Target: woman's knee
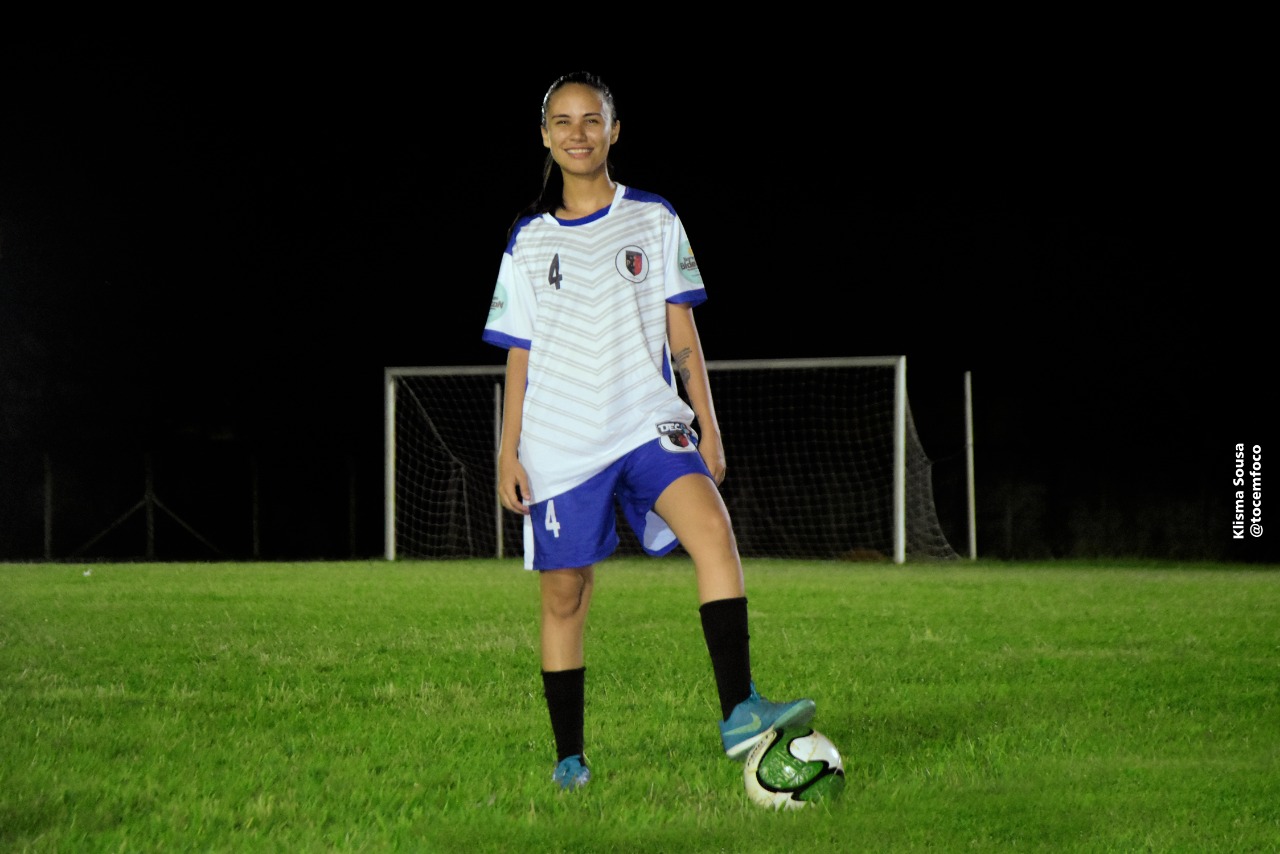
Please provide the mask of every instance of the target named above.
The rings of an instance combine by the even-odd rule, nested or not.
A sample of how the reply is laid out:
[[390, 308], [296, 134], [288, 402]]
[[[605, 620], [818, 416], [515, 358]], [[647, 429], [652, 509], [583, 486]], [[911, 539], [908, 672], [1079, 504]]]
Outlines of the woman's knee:
[[698, 512], [685, 517], [677, 533], [682, 543], [688, 551], [705, 551], [715, 553], [736, 553], [737, 549], [735, 533], [727, 513], [713, 505], [705, 505], [698, 508]]
[[569, 620], [581, 616], [589, 606], [592, 580], [591, 573], [580, 570], [555, 570], [542, 573], [541, 588], [542, 607], [545, 614], [559, 620]]

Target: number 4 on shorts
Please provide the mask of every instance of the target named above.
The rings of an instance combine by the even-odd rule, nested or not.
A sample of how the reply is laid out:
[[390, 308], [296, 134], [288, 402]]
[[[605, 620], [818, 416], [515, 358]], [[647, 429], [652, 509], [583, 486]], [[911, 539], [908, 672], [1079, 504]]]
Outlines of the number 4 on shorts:
[[553, 499], [548, 501], [546, 511], [544, 525], [547, 530], [552, 531], [557, 539], [559, 535], [560, 525], [556, 517], [556, 513]]

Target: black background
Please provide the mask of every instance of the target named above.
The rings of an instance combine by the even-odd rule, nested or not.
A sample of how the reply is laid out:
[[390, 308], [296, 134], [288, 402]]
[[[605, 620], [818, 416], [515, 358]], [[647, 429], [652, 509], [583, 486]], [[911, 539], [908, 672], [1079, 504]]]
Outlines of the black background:
[[[92, 45], [52, 42], [6, 45], [0, 197], [0, 438], [25, 454], [102, 446], [127, 454], [176, 442], [247, 445], [307, 462], [340, 458], [363, 487], [359, 527], [339, 546], [282, 546], [282, 557], [338, 557], [381, 552], [382, 368], [394, 365], [501, 364], [503, 353], [479, 341], [508, 224], [537, 191], [544, 154], [536, 127], [541, 96], [556, 74], [586, 66], [612, 83], [623, 131], [614, 152], [615, 178], [669, 198], [689, 229], [710, 297], [697, 318], [709, 359], [906, 354], [913, 412], [927, 453], [952, 462], [963, 454], [963, 373], [972, 372], [981, 545], [987, 557], [1093, 556], [1272, 558], [1261, 545], [1231, 542], [1233, 445], [1263, 441], [1273, 384], [1271, 311], [1262, 298], [1262, 275], [1241, 260], [1264, 237], [1261, 221], [1245, 201], [1262, 186], [1259, 117], [1243, 111], [1194, 63], [1125, 58], [914, 60], [817, 69], [802, 50], [661, 68], [609, 53], [601, 62], [459, 62], [428, 51], [330, 44], [324, 48], [238, 40], [212, 45]], [[1008, 521], [1028, 496], [1043, 506], [1032, 531]], [[10, 557], [33, 557], [31, 540], [13, 535]], [[1112, 518], [1089, 536], [1071, 518]]]

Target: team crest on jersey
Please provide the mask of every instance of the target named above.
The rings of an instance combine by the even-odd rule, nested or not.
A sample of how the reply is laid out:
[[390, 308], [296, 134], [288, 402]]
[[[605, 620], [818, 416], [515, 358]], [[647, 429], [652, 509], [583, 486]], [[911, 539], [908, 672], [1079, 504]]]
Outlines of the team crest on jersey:
[[649, 273], [649, 260], [644, 250], [636, 246], [627, 246], [618, 251], [615, 261], [618, 272], [625, 278], [634, 283], [643, 282]]
[[681, 453], [696, 451], [697, 434], [691, 427], [681, 422], [664, 422], [656, 425], [660, 438], [660, 443], [664, 450]]

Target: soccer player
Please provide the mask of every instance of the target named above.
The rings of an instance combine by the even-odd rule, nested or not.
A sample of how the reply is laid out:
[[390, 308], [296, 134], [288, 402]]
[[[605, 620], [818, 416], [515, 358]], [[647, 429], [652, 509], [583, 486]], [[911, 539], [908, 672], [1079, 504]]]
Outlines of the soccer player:
[[[616, 501], [647, 553], [659, 557], [681, 545], [693, 559], [701, 619], [721, 706], [720, 736], [727, 756], [740, 761], [769, 730], [810, 720], [816, 707], [810, 698], [778, 703], [760, 697], [752, 679], [744, 579], [731, 521], [718, 489], [727, 467], [693, 310], [707, 296], [681, 220], [665, 198], [614, 182], [610, 175], [610, 148], [619, 138], [620, 126], [610, 88], [594, 74], [578, 72], [555, 79], [543, 99], [541, 133], [548, 152], [541, 195], [512, 225], [482, 339], [507, 350], [503, 429], [498, 465], [498, 491], [504, 508], [524, 515], [524, 568], [539, 571], [541, 670], [558, 759], [552, 779], [563, 790], [575, 790], [591, 779], [583, 744], [585, 665], [583, 634], [595, 582], [595, 564], [616, 551]], [[689, 402], [677, 394], [677, 373]]]

